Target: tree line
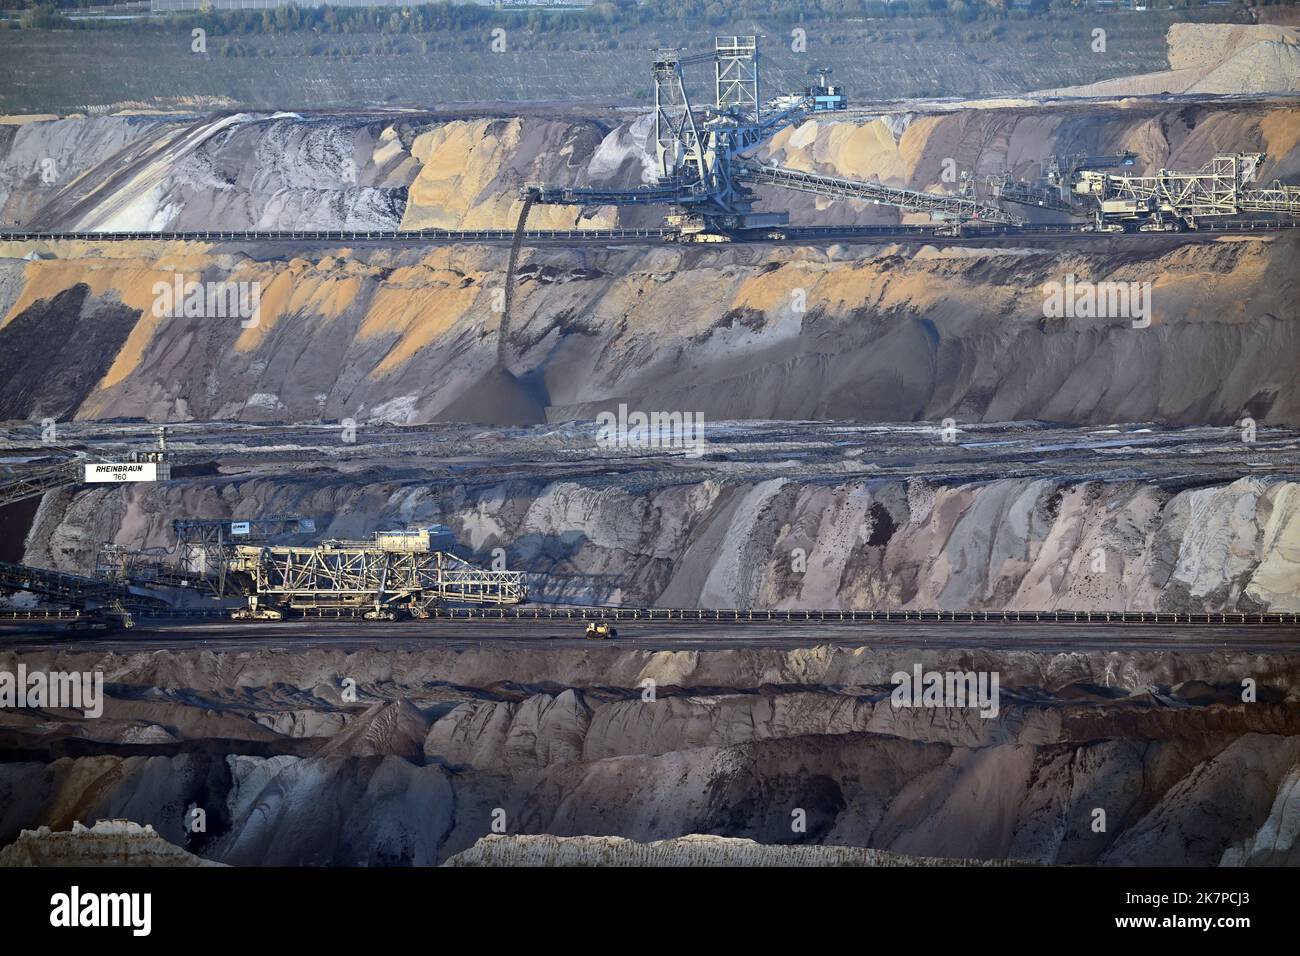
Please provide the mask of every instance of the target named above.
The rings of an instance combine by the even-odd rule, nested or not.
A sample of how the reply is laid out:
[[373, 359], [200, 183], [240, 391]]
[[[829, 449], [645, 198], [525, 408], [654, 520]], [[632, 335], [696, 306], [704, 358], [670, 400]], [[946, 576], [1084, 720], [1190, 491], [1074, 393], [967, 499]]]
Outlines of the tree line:
[[[586, 8], [515, 7], [443, 2], [405, 7], [304, 7], [288, 4], [265, 10], [235, 10], [209, 9], [134, 20], [67, 19], [62, 13], [112, 5], [104, 0], [8, 0], [23, 12], [17, 21], [6, 21], [30, 29], [77, 28], [120, 29], [190, 29], [198, 25], [214, 35], [270, 35], [303, 32], [326, 34], [373, 33], [462, 33], [500, 27], [533, 33], [595, 33], [661, 25], [704, 25], [715, 27], [758, 19], [769, 25], [794, 26], [802, 23], [864, 19], [950, 18], [963, 21], [1041, 16], [1090, 7], [1093, 0], [872, 0], [712, 0], [606, 0]], [[1207, 5], [1209, 0], [1147, 0], [1147, 7], [1175, 9]], [[1293, 6], [1298, 0], [1275, 0]]]

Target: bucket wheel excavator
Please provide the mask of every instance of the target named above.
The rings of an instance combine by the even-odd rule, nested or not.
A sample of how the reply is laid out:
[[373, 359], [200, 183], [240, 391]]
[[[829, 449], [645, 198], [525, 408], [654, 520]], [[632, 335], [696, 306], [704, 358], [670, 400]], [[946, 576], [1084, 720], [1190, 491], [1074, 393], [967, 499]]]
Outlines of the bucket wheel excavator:
[[157, 448], [133, 451], [123, 460], [117, 461], [52, 442], [43, 441], [37, 446], [42, 454], [40, 459], [31, 463], [23, 461], [0, 467], [0, 507], [42, 496], [50, 491], [87, 482], [150, 481], [167, 480], [170, 476], [166, 427], [156, 429]]
[[[684, 55], [677, 51], [659, 51], [651, 69], [654, 85], [654, 144], [659, 172], [658, 181], [638, 189], [602, 189], [527, 183], [519, 191], [525, 203], [523, 217], [534, 204], [596, 206], [669, 205], [668, 238], [680, 241], [724, 241], [737, 236], [783, 238], [788, 213], [755, 211], [755, 185], [774, 186], [833, 199], [850, 199], [930, 214], [949, 231], [959, 231], [963, 222], [1022, 226], [1024, 219], [974, 197], [972, 180], [957, 194], [926, 193], [761, 163], [749, 155], [773, 135], [827, 109], [843, 109], [843, 90], [830, 86], [824, 72], [803, 94], [782, 95], [765, 104], [760, 97], [757, 36], [716, 37], [713, 53]], [[697, 109], [689, 98], [683, 67], [704, 62], [713, 63], [714, 95], [712, 105]]]

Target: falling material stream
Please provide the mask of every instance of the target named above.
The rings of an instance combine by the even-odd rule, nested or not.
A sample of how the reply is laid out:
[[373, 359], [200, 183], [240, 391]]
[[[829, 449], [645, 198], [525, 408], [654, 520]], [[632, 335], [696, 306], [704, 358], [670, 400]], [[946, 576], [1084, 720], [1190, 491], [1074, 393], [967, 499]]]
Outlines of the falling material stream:
[[498, 353], [497, 364], [502, 368], [506, 368], [509, 324], [514, 297], [516, 267], [528, 216], [537, 196], [535, 191], [529, 190], [525, 195], [523, 204], [515, 230], [509, 255], [505, 284], [505, 292], [502, 315], [498, 335]]

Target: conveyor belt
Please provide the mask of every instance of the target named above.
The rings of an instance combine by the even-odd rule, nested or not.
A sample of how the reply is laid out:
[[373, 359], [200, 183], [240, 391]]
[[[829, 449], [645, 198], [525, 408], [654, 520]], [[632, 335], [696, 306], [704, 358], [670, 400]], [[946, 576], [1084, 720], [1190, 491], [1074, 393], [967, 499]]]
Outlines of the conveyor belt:
[[[102, 242], [143, 241], [252, 242], [328, 242], [426, 245], [474, 242], [514, 242], [514, 229], [494, 230], [213, 230], [170, 232], [0, 231], [0, 241], [29, 242], [80, 241]], [[835, 241], [858, 238], [879, 240], [945, 238], [944, 227], [932, 225], [885, 225], [834, 227], [800, 226], [781, 227], [784, 238], [772, 238], [765, 229], [752, 238], [768, 243], [793, 244], [810, 241]], [[677, 233], [668, 229], [629, 229], [589, 230], [572, 229], [566, 230], [525, 230], [520, 243], [530, 245], [625, 242], [646, 243], [660, 242]], [[1025, 225], [966, 223], [962, 235], [971, 239], [1003, 237], [1095, 238], [1098, 234], [1090, 224], [1037, 224]], [[1300, 219], [1255, 219], [1203, 222], [1196, 231], [1158, 234], [1190, 240], [1205, 234], [1245, 234], [1293, 229], [1300, 225]], [[1116, 238], [1132, 238], [1136, 234], [1116, 234]]]

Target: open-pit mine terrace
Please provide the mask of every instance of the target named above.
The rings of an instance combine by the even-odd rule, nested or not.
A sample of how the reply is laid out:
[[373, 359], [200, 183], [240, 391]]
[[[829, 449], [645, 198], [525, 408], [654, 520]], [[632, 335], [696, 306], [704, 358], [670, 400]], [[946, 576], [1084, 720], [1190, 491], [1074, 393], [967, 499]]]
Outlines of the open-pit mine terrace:
[[[103, 673], [104, 714], [0, 708], [0, 846], [37, 826], [127, 817], [207, 860], [239, 864], [434, 864], [472, 848], [504, 811], [507, 835], [620, 836], [643, 842], [699, 834], [876, 849], [896, 856], [1100, 864], [1295, 863], [1300, 764], [1300, 653], [1293, 624], [1242, 625], [1242, 618], [1300, 612], [1300, 343], [1294, 230], [1261, 234], [894, 241], [850, 232], [861, 227], [908, 228], [884, 208], [763, 194], [764, 206], [845, 234], [845, 241], [679, 246], [643, 239], [526, 247], [508, 330], [496, 309], [508, 259], [499, 239], [422, 248], [421, 241], [108, 240], [107, 233], [504, 231], [515, 223], [523, 181], [626, 187], [647, 181], [645, 117], [369, 115], [110, 116], [45, 120], [0, 129], [0, 200], [9, 223], [50, 238], [0, 244], [0, 458], [14, 470], [51, 458], [37, 423], [57, 419], [59, 444], [111, 458], [151, 444], [153, 423], [170, 423], [171, 481], [57, 489], [0, 512], [0, 560], [86, 574], [100, 545], [171, 549], [173, 519], [311, 515], [320, 538], [364, 539], [377, 530], [448, 525], [463, 556], [485, 566], [501, 551], [538, 606], [946, 613], [943, 623], [620, 622], [617, 640], [583, 641], [578, 622], [155, 621], [95, 640], [18, 625], [0, 636], [0, 668]], [[772, 138], [763, 160], [922, 190], [938, 188], [945, 158], [976, 175], [1032, 175], [1052, 153], [1134, 151], [1140, 170], [1189, 169], [1239, 148], [1268, 153], [1264, 180], [1300, 175], [1295, 102], [1119, 103], [894, 112], [808, 123]], [[593, 418], [620, 407], [703, 414], [704, 443], [689, 452], [598, 443]], [[892, 675], [915, 668], [999, 675], [998, 711], [892, 705]], [[1128, 316], [1049, 317], [1043, 287], [1068, 280], [1151, 284], [1152, 321], [1139, 329]], [[259, 287], [257, 322], [156, 315], [156, 285], [178, 277]], [[662, 210], [545, 207], [530, 222], [537, 230], [657, 230]], [[1151, 614], [1150, 623], [999, 624], [998, 614]], [[185, 825], [194, 807], [207, 811], [206, 833]]]
[[[292, 421], [563, 423], [615, 406], [701, 412], [710, 419], [1000, 422], [1031, 419], [1094, 426], [1115, 422], [1230, 425], [1245, 416], [1276, 427], [1300, 425], [1293, 373], [1300, 360], [1294, 265], [1300, 240], [1294, 229], [1224, 235], [1206, 218], [1207, 232], [1103, 237], [1024, 206], [1033, 223], [1024, 234], [944, 239], [893, 208], [759, 187], [759, 206], [804, 227], [783, 241], [689, 246], [659, 242], [663, 208], [537, 206], [527, 222], [535, 234], [519, 260], [511, 320], [503, 331], [499, 299], [507, 283], [505, 238], [520, 216], [520, 185], [532, 182], [623, 190], [654, 180], [651, 115], [644, 111], [523, 111], [513, 116], [410, 112], [181, 114], [72, 117], [0, 125], [0, 216], [20, 239], [0, 237], [0, 418]], [[943, 171], [953, 165], [982, 184], [1003, 172], [1033, 180], [1052, 155], [1133, 153], [1135, 173], [1198, 169], [1214, 156], [1246, 150], [1267, 154], [1259, 182], [1300, 177], [1295, 97], [1284, 96], [1243, 100], [947, 104], [814, 119], [777, 134], [754, 155], [764, 163], [913, 190], [951, 192]], [[1049, 316], [1043, 288], [1068, 281], [1150, 285], [1150, 323], [1135, 329], [1130, 315]], [[158, 286], [181, 279], [259, 289], [257, 321], [155, 314]]]
[[[241, 638], [203, 629], [109, 640], [0, 646], [0, 670], [102, 673], [105, 684], [101, 715], [41, 708], [0, 710], [0, 846], [41, 825], [65, 831], [76, 821], [123, 818], [150, 825], [165, 839], [208, 860], [241, 865], [426, 865], [445, 861], [491, 834], [503, 811], [507, 835], [620, 836], [643, 842], [696, 834], [741, 837], [772, 845], [868, 847], [903, 856], [1119, 865], [1296, 863], [1294, 803], [1300, 782], [1300, 654], [1259, 633], [1227, 633], [1219, 646], [1186, 647], [1174, 638], [1130, 647], [1128, 631], [1069, 647], [1060, 633], [1024, 633], [1022, 646], [970, 632], [968, 646], [920, 631], [906, 644], [865, 628], [804, 642], [775, 631], [756, 641], [726, 630], [680, 643], [651, 635], [592, 646], [567, 631], [511, 638], [486, 625], [481, 642], [463, 633], [437, 639], [440, 623], [382, 628], [385, 638], [356, 624], [291, 623]], [[974, 671], [999, 677], [996, 714], [971, 708], [897, 706], [890, 700], [896, 673]], [[195, 807], [206, 812], [205, 833], [186, 826]], [[790, 829], [794, 810], [804, 810], [806, 833]], [[1093, 829], [1098, 807], [1107, 814], [1105, 832]]]
[[[5, 561], [86, 574], [105, 542], [136, 550], [175, 547], [174, 518], [243, 519], [293, 514], [315, 518], [317, 539], [364, 540], [377, 530], [446, 525], [455, 533], [458, 553], [485, 568], [498, 558], [527, 577], [531, 601], [538, 606], [978, 613], [1045, 612], [1174, 616], [1286, 614], [1300, 611], [1295, 543], [1300, 527], [1300, 436], [1291, 428], [1261, 426], [1248, 436], [1238, 426], [1181, 428], [1136, 423], [1070, 428], [1032, 423], [863, 425], [829, 422], [705, 422], [702, 443], [689, 449], [642, 449], [604, 444], [591, 421], [503, 428], [463, 425], [359, 426], [190, 423], [171, 426], [172, 480], [119, 486], [69, 486], [5, 510]], [[151, 428], [140, 423], [82, 422], [63, 427], [63, 444], [112, 460], [151, 442]], [[7, 429], [2, 454], [9, 466], [49, 456], [34, 426]]]

